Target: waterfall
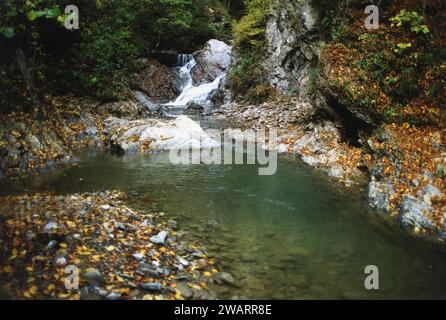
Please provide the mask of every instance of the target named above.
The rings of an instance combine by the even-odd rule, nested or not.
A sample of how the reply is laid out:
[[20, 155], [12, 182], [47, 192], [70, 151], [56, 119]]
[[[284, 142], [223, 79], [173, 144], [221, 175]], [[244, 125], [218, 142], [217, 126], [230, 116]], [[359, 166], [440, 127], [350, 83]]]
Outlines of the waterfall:
[[192, 72], [193, 68], [197, 65], [197, 63], [192, 55], [188, 54], [179, 54], [178, 59], [178, 63], [179, 67], [177, 72], [179, 76], [182, 85], [182, 89], [181, 93], [175, 100], [168, 103], [165, 105], [172, 106], [185, 106], [188, 102], [193, 101], [199, 104], [204, 105], [208, 105], [212, 104], [210, 100], [212, 93], [217, 90], [221, 79], [226, 75], [224, 74], [218, 76], [214, 81], [197, 86], [193, 86]]

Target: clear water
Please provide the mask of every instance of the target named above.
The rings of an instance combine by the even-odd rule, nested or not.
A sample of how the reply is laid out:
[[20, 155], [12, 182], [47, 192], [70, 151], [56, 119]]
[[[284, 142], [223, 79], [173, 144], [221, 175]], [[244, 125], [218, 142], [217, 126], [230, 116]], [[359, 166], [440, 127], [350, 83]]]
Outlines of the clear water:
[[[218, 292], [221, 298], [299, 299], [366, 298], [446, 298], [446, 255], [406, 237], [395, 227], [390, 228], [367, 207], [360, 190], [348, 189], [331, 182], [325, 175], [309, 168], [297, 160], [286, 157], [279, 158], [277, 174], [272, 176], [257, 176], [257, 167], [248, 165], [210, 165], [172, 166], [167, 161], [167, 155], [162, 154], [145, 156], [136, 155], [120, 157], [99, 153], [86, 156], [80, 166], [58, 169], [36, 176], [14, 181], [2, 180], [0, 186], [2, 193], [49, 190], [58, 193], [80, 192], [115, 188], [140, 193], [134, 200], [133, 206], [162, 210], [168, 218], [178, 219], [180, 229], [188, 231], [188, 237], [206, 244], [211, 255], [218, 260], [219, 268], [233, 274], [239, 282], [239, 288], [226, 288]], [[380, 290], [369, 291], [364, 288], [364, 268], [368, 265], [377, 265], [380, 272]]]

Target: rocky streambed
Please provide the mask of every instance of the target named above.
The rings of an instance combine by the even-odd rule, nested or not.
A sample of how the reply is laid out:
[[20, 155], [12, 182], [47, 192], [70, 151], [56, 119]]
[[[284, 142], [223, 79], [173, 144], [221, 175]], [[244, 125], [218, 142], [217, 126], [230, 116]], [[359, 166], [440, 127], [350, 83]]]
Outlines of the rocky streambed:
[[0, 294], [3, 298], [22, 299], [211, 299], [218, 298], [210, 288], [214, 284], [235, 285], [235, 280], [230, 274], [217, 271], [214, 260], [207, 257], [206, 248], [184, 240], [182, 231], [177, 229], [177, 221], [163, 219], [163, 213], [136, 211], [126, 205], [127, 196], [123, 192], [113, 191], [96, 192], [56, 195], [49, 193], [36, 193], [29, 195], [7, 196], [1, 197], [0, 222], [0, 275], [1, 283]]

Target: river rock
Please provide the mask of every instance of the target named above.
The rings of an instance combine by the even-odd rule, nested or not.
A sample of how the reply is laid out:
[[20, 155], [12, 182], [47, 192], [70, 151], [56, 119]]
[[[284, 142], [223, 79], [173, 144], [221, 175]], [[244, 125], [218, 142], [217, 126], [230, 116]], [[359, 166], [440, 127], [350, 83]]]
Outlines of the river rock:
[[179, 282], [176, 287], [177, 288], [184, 299], [190, 299], [192, 298], [194, 294], [192, 290], [188, 287], [187, 283], [183, 282]]
[[186, 114], [191, 115], [199, 115], [203, 113], [204, 109], [205, 108], [201, 105], [193, 101], [187, 103], [187, 107]]
[[121, 298], [121, 294], [119, 293], [111, 292], [113, 293], [108, 294], [105, 298], [108, 300], [119, 300]]
[[162, 231], [160, 231], [157, 235], [150, 237], [150, 241], [156, 244], [164, 244], [168, 234], [168, 232], [164, 230]]
[[161, 283], [157, 282], [143, 282], [139, 284], [139, 287], [143, 290], [151, 292], [155, 292], [157, 293], [161, 292], [163, 288]]
[[136, 272], [141, 275], [146, 276], [157, 278], [160, 277], [160, 276], [157, 270], [152, 265], [142, 262], [141, 262]]
[[83, 275], [84, 279], [88, 282], [93, 285], [101, 284], [105, 283], [105, 281], [101, 273], [98, 269], [93, 268], [90, 268], [86, 269]]
[[150, 100], [148, 96], [144, 93], [139, 91], [133, 91], [134, 96], [137, 101], [137, 105], [138, 109], [141, 109], [147, 113], [152, 114], [158, 112], [160, 109], [160, 105]]
[[194, 56], [197, 63], [192, 72], [192, 77], [195, 85], [212, 82], [218, 77], [224, 74], [228, 69], [230, 67], [232, 47], [221, 41], [212, 39], [207, 42], [202, 50], [195, 53]]
[[107, 131], [110, 132], [111, 147], [114, 152], [119, 153], [130, 154], [138, 152], [153, 152], [168, 151], [172, 149], [179, 150], [199, 149], [219, 147], [220, 143], [212, 138], [195, 122], [186, 116], [180, 116], [173, 120], [150, 119], [134, 120], [133, 121], [116, 118], [108, 118], [105, 122]]
[[437, 188], [431, 184], [428, 184], [422, 191], [422, 195], [423, 201], [430, 204], [432, 200], [432, 198], [439, 198], [443, 197], [443, 193]]
[[379, 210], [386, 212], [389, 210], [390, 199], [395, 193], [394, 189], [391, 183], [386, 182], [382, 181], [371, 181], [368, 186], [368, 190], [367, 192], [369, 201], [372, 206]]
[[230, 274], [226, 272], [218, 272], [213, 275], [213, 277], [214, 281], [219, 284], [224, 284], [236, 287], [236, 281], [234, 277]]
[[400, 211], [400, 216], [399, 218], [403, 226], [407, 227], [428, 228], [432, 227], [432, 221], [428, 218], [428, 214], [431, 208], [428, 203], [419, 201], [414, 197], [410, 195], [403, 195], [403, 202]]
[[139, 90], [145, 93], [148, 98], [156, 100], [170, 100], [175, 98], [178, 94], [176, 87], [177, 76], [171, 71], [171, 69], [161, 64], [155, 59], [144, 59], [143, 62], [145, 67], [139, 76], [138, 82], [138, 86]]
[[44, 227], [44, 231], [49, 233], [54, 232], [59, 228], [57, 227], [59, 227], [57, 223], [53, 222], [51, 222], [47, 223]]
[[140, 253], [136, 253], [132, 255], [134, 256], [133, 257], [138, 260], [142, 260], [144, 258], [144, 254]]

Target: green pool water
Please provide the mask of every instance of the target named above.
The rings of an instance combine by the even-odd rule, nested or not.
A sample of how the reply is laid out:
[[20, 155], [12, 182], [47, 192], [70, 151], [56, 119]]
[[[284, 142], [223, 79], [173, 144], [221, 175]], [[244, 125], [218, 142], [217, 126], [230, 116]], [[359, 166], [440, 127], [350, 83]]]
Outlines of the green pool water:
[[[185, 230], [189, 238], [206, 244], [210, 255], [217, 260], [219, 269], [233, 273], [240, 287], [217, 289], [220, 298], [277, 299], [317, 299], [446, 298], [446, 254], [408, 237], [395, 226], [390, 227], [369, 208], [360, 189], [343, 187], [328, 179], [325, 174], [310, 168], [296, 159], [279, 157], [277, 174], [270, 176], [259, 176], [255, 165], [170, 165], [167, 154], [116, 156], [103, 153], [85, 153], [79, 166], [62, 168], [19, 180], [1, 180], [0, 187], [2, 193], [45, 191], [66, 193], [113, 189], [119, 189], [137, 194], [132, 200], [135, 207], [165, 212], [166, 218], [177, 220], [180, 229]], [[364, 269], [368, 264], [379, 267], [379, 290], [366, 290], [364, 286]]]

